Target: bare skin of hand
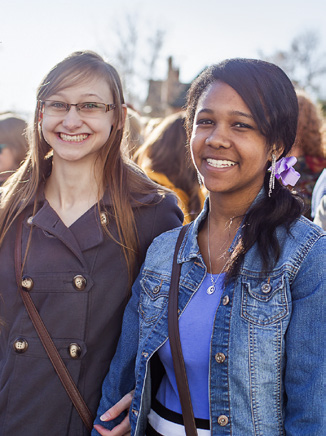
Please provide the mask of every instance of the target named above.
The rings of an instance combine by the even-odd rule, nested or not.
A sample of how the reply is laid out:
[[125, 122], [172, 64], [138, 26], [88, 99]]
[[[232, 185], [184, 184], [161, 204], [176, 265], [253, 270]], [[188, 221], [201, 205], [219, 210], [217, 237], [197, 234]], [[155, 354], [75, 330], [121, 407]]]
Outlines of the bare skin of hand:
[[[110, 421], [118, 417], [121, 413], [130, 408], [133, 397], [134, 390], [127, 394], [118, 402], [112, 407], [108, 410], [100, 417], [101, 421]], [[129, 415], [128, 413], [122, 422], [111, 430], [106, 429], [102, 426], [97, 424], [93, 426], [101, 436], [130, 436], [130, 428]]]

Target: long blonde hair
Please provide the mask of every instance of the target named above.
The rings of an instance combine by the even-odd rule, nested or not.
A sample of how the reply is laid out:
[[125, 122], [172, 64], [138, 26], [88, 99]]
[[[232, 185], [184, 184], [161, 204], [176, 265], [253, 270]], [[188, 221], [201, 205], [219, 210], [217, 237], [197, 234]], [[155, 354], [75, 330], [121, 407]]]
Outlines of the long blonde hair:
[[[109, 186], [113, 207], [113, 214], [116, 221], [119, 239], [118, 243], [122, 246], [123, 252], [127, 263], [130, 281], [132, 280], [138, 252], [138, 237], [131, 202], [136, 194], [143, 194], [151, 192], [157, 192], [157, 186], [145, 177], [138, 167], [125, 157], [121, 148], [121, 143], [123, 135], [123, 128], [119, 128], [123, 123], [123, 108], [124, 100], [121, 82], [117, 71], [99, 55], [90, 51], [81, 51], [73, 53], [55, 66], [51, 70], [43, 79], [37, 91], [37, 101], [33, 123], [30, 127], [29, 137], [30, 147], [25, 161], [22, 165], [7, 181], [3, 186], [0, 209], [0, 245], [13, 222], [37, 194], [40, 184], [44, 182], [51, 171], [52, 162], [50, 145], [44, 139], [39, 122], [40, 118], [40, 102], [68, 87], [98, 77], [106, 80], [110, 88], [116, 108], [113, 113], [115, 117], [111, 133], [107, 141], [101, 149], [98, 156], [98, 163], [100, 167], [99, 193]], [[109, 236], [113, 238], [107, 228], [106, 230]], [[97, 205], [100, 209], [100, 198]]]

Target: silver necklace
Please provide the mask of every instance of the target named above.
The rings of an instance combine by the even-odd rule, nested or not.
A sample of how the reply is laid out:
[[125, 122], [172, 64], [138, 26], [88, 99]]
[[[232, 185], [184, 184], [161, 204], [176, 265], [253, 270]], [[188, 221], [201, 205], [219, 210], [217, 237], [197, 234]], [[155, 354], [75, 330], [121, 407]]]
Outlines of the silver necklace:
[[[217, 277], [214, 281], [212, 270], [211, 260], [210, 247], [210, 212], [208, 215], [208, 254], [210, 271], [210, 275], [211, 285], [207, 288], [206, 292], [209, 296], [215, 292], [215, 286], [217, 282], [218, 278]], [[223, 273], [229, 261], [228, 257], [219, 275]], [[221, 257], [225, 257], [225, 251]], [[231, 222], [230, 225], [231, 225], [233, 218], [231, 218]]]

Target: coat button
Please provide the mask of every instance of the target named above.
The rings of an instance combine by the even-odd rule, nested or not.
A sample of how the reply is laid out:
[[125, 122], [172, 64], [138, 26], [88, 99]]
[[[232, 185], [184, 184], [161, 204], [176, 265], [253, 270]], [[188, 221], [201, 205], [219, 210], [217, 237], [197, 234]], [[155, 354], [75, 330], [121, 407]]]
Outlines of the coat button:
[[218, 418], [218, 424], [223, 427], [227, 425], [229, 420], [228, 421], [228, 417], [225, 415], [220, 415]]
[[225, 307], [229, 302], [230, 300], [228, 295], [227, 295], [223, 297], [222, 303]]
[[27, 223], [30, 227], [33, 223], [33, 216], [29, 216], [27, 220]]
[[28, 347], [28, 342], [23, 338], [17, 338], [13, 345], [15, 352], [20, 354], [26, 352]]
[[266, 283], [262, 285], [261, 288], [262, 292], [266, 294], [270, 292], [271, 290], [271, 285], [267, 283]]
[[217, 363], [222, 363], [224, 362], [226, 358], [224, 354], [222, 353], [218, 353], [215, 355], [215, 359]]
[[102, 226], [106, 226], [108, 223], [108, 216], [106, 212], [101, 212], [100, 215], [100, 221]]
[[22, 282], [22, 287], [27, 291], [31, 291], [33, 289], [34, 283], [32, 279], [33, 278], [27, 277], [23, 277]]
[[76, 343], [71, 343], [69, 346], [69, 353], [71, 358], [74, 359], [78, 359], [81, 355], [81, 351], [82, 353], [81, 347]]
[[75, 288], [80, 291], [84, 290], [86, 286], [87, 282], [85, 278], [81, 275], [76, 275], [73, 279], [73, 283]]

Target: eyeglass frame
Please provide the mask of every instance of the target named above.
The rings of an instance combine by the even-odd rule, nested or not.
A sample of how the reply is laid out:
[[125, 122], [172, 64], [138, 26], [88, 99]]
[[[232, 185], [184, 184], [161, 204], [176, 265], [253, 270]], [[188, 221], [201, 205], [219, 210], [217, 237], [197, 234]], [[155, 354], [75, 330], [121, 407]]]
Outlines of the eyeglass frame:
[[106, 109], [104, 113], [114, 110], [117, 106], [116, 104], [107, 104], [100, 102], [85, 102], [74, 104], [72, 104], [64, 102], [57, 100], [53, 100], [47, 99], [49, 100], [38, 100], [39, 109], [43, 114], [44, 112], [45, 102], [47, 101], [61, 103], [66, 106], [66, 113], [70, 113], [69, 112], [72, 106], [75, 106], [78, 114], [80, 111], [79, 105], [92, 104], [99, 104], [104, 105]]

